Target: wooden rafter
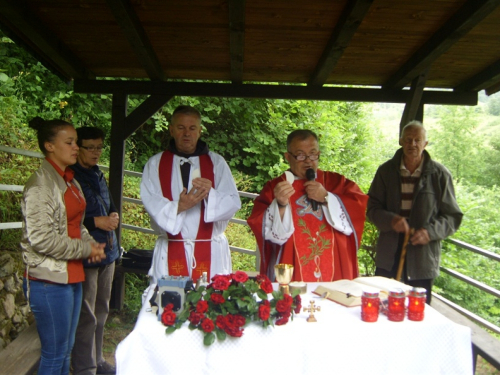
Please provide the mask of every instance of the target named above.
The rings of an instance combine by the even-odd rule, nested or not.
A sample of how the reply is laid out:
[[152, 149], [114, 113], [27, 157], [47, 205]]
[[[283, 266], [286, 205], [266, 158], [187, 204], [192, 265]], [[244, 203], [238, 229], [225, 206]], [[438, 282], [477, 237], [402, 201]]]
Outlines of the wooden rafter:
[[490, 87], [496, 84], [500, 83], [500, 59], [482, 71], [461, 83], [454, 89], [457, 91], [479, 91]]
[[[406, 103], [410, 90], [396, 90], [338, 87], [316, 87], [289, 85], [275, 85], [245, 84], [241, 85], [217, 83], [178, 82], [119, 81], [101, 80], [76, 80], [74, 86], [75, 92], [84, 93], [106, 93], [125, 92], [129, 94], [156, 95], [230, 97], [251, 98], [323, 100], [344, 101], [371, 102]], [[422, 103], [431, 104], [462, 105], [477, 105], [477, 92], [425, 91], [422, 95]]]
[[230, 41], [230, 68], [231, 80], [233, 84], [238, 84], [242, 83], [243, 79], [244, 44], [245, 30], [245, 0], [229, 0], [229, 19]]
[[124, 32], [127, 39], [145, 70], [151, 80], [165, 80], [165, 76], [159, 60], [141, 23], [128, 1], [124, 0], [106, 0], [117, 22]]
[[151, 95], [143, 102], [132, 112], [126, 117], [124, 124], [123, 135], [124, 139], [126, 139], [141, 126], [148, 120], [166, 104], [174, 96], [170, 95]]
[[342, 13], [326, 46], [312, 74], [308, 84], [310, 86], [321, 86], [324, 84], [347, 47], [357, 29], [366, 15], [374, 0], [355, 0], [347, 2], [346, 7]]
[[0, 21], [11, 29], [15, 29], [17, 37], [36, 54], [49, 64], [49, 67], [64, 77], [68, 81], [74, 78], [79, 79], [92, 79], [96, 76], [87, 69], [73, 53], [44, 26], [40, 22], [40, 21], [18, 2], [13, 2], [6, 0], [0, 0]]
[[422, 71], [429, 67], [434, 61], [451, 47], [455, 43], [500, 5], [500, 0], [468, 0], [427, 42], [422, 45], [410, 59], [393, 75], [383, 84], [384, 88], [402, 88]]

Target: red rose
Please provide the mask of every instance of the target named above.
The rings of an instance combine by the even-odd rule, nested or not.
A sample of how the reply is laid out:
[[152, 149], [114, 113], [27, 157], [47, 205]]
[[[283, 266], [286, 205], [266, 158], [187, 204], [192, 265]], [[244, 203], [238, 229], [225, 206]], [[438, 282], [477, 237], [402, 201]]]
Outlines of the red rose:
[[283, 325], [287, 324], [288, 320], [289, 320], [288, 316], [284, 316], [280, 318], [281, 319], [276, 320], [276, 325]]
[[174, 306], [171, 302], [170, 304], [168, 304], [164, 307], [164, 311], [172, 311]]
[[197, 303], [196, 308], [196, 312], [201, 313], [205, 313], [208, 309], [208, 302], [203, 300], [199, 300]]
[[273, 287], [271, 282], [270, 282], [269, 279], [265, 280], [260, 284], [260, 288], [266, 293], [268, 294], [273, 292]]
[[246, 321], [245, 317], [241, 315], [235, 315], [235, 322], [237, 326], [241, 327], [245, 325]]
[[194, 311], [193, 310], [188, 318], [188, 320], [194, 325], [198, 325], [203, 317], [204, 317], [204, 315], [200, 313]]
[[226, 327], [225, 332], [229, 335], [233, 337], [241, 337], [243, 333], [243, 329], [236, 327]]
[[296, 306], [294, 310], [295, 313], [298, 314], [301, 312], [302, 307], [301, 303], [301, 299], [300, 295], [298, 295], [295, 297], [295, 301], [294, 301]]
[[174, 312], [169, 310], [164, 310], [161, 317], [162, 323], [167, 326], [171, 326], [175, 324], [176, 318], [176, 316]]
[[289, 304], [284, 300], [279, 300], [276, 305], [276, 310], [283, 315], [291, 311], [291, 305], [287, 305]]
[[219, 290], [227, 290], [230, 284], [230, 278], [224, 275], [217, 275], [212, 278], [212, 284], [213, 288]]
[[225, 301], [224, 297], [220, 294], [216, 293], [212, 293], [210, 297], [212, 302], [216, 304], [223, 304]]
[[265, 275], [260, 274], [256, 276], [256, 280], [259, 284], [265, 281], [270, 281], [268, 277]]
[[220, 315], [218, 315], [216, 319], [216, 324], [219, 329], [225, 329], [227, 324], [226, 319], [224, 316]]
[[237, 272], [233, 274], [233, 280], [235, 280], [237, 282], [243, 283], [247, 281], [248, 280], [248, 276], [245, 272], [241, 271], [237, 271]]
[[213, 331], [215, 327], [214, 324], [214, 323], [211, 319], [207, 318], [206, 318], [202, 320], [201, 326], [203, 331], [208, 333]]
[[269, 305], [263, 304], [262, 303], [259, 307], [258, 314], [259, 318], [264, 321], [270, 318], [270, 309]]
[[283, 299], [288, 306], [291, 306], [293, 302], [293, 298], [288, 294], [284, 294]]

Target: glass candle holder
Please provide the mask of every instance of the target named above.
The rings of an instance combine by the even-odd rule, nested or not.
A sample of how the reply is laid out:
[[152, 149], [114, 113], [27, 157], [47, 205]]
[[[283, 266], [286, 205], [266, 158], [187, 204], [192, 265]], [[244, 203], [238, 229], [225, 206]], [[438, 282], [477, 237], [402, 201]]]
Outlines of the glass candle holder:
[[426, 288], [420, 288], [416, 287], [411, 290], [409, 294], [408, 313], [408, 319], [414, 321], [422, 321], [424, 318], [424, 312], [426, 300]]
[[362, 299], [361, 312], [361, 317], [362, 321], [367, 322], [375, 322], [378, 320], [380, 301], [378, 292], [373, 292], [363, 291], [361, 301]]
[[404, 291], [398, 288], [397, 289], [393, 289], [389, 291], [388, 304], [388, 320], [396, 322], [403, 321], [405, 316], [405, 299], [406, 297]]

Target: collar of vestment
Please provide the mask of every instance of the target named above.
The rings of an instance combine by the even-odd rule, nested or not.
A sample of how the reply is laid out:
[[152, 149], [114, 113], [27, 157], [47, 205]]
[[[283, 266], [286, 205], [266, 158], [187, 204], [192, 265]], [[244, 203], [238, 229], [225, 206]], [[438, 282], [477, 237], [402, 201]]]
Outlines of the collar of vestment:
[[208, 154], [209, 150], [208, 146], [204, 141], [200, 140], [198, 140], [194, 153], [190, 154], [186, 154], [182, 152], [178, 151], [175, 145], [175, 140], [171, 139], [167, 150], [178, 156], [186, 158], [198, 156], [206, 154]]

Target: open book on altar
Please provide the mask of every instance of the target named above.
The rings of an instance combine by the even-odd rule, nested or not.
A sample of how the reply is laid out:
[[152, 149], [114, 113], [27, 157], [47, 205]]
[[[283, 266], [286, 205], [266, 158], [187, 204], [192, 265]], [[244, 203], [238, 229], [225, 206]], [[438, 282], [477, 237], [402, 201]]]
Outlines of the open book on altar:
[[407, 296], [412, 287], [396, 280], [378, 276], [373, 276], [371, 277], [359, 277], [353, 280], [344, 279], [332, 282], [320, 283], [314, 291], [313, 293], [325, 297], [325, 298], [348, 307], [361, 306], [361, 298], [363, 291], [376, 292], [380, 293], [380, 298], [382, 299], [387, 298], [390, 289], [401, 288]]

